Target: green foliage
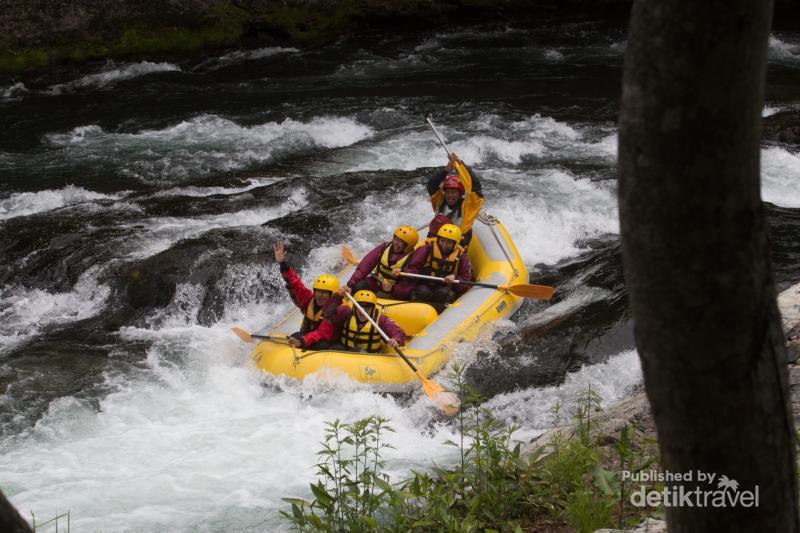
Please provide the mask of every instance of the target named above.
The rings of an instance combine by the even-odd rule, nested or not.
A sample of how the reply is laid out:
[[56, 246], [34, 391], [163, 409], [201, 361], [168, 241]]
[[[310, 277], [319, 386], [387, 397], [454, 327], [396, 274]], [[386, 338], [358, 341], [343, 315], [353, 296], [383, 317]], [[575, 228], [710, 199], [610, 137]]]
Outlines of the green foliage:
[[567, 521], [579, 533], [590, 533], [598, 529], [607, 527], [611, 522], [613, 512], [614, 502], [605, 497], [599, 496], [591, 490], [581, 489], [570, 494], [565, 507], [565, 513], [567, 517]]
[[47, 50], [40, 48], [30, 48], [32, 49], [10, 50], [6, 50], [0, 51], [0, 72], [16, 72], [31, 68], [41, 67], [47, 65], [49, 61], [49, 56]]
[[[283, 498], [291, 507], [291, 512], [282, 511], [283, 516], [297, 529], [311, 531], [470, 531], [519, 531], [537, 520], [566, 523], [580, 532], [611, 526], [615, 522], [628, 524], [636, 518], [636, 510], [625, 506], [625, 486], [620, 484], [618, 476], [602, 467], [602, 450], [593, 442], [592, 417], [599, 409], [599, 396], [590, 388], [577, 396], [575, 413], [576, 431], [572, 439], [557, 433], [547, 446], [522, 454], [521, 443], [512, 438], [518, 427], [504, 425], [482, 406], [482, 398], [464, 382], [462, 369], [456, 368], [453, 378], [462, 395], [462, 409], [456, 422], [460, 431], [458, 442], [447, 442], [459, 451], [459, 463], [450, 468], [433, 467], [423, 472], [416, 472], [408, 479], [392, 484], [383, 470], [382, 450], [389, 446], [384, 441], [385, 432], [392, 431], [385, 419], [373, 416], [348, 424], [335, 421], [327, 425], [317, 466], [318, 480], [310, 485], [314, 501], [297, 498]], [[644, 468], [650, 464], [643, 460], [631, 429], [625, 427], [614, 447], [622, 469]], [[560, 418], [561, 406], [556, 405], [556, 418]]]
[[311, 484], [311, 491], [315, 498], [313, 502], [297, 498], [283, 498], [291, 507], [292, 513], [280, 512], [299, 529], [315, 531], [371, 531], [377, 528], [375, 515], [380, 507], [391, 497], [386, 495], [394, 491], [388, 482], [388, 476], [382, 472], [385, 463], [381, 458], [381, 451], [391, 446], [383, 441], [385, 433], [394, 431], [383, 417], [371, 416], [350, 424], [344, 424], [338, 419], [327, 425], [317, 465], [318, 482]]
[[62, 62], [80, 62], [112, 56], [122, 58], [143, 58], [156, 54], [177, 52], [182, 53], [194, 52], [206, 47], [214, 47], [236, 44], [244, 34], [250, 15], [238, 7], [222, 2], [209, 15], [210, 24], [198, 27], [178, 26], [153, 26], [134, 23], [110, 35], [97, 35], [85, 40], [43, 48], [0, 50], [0, 72], [15, 72]]

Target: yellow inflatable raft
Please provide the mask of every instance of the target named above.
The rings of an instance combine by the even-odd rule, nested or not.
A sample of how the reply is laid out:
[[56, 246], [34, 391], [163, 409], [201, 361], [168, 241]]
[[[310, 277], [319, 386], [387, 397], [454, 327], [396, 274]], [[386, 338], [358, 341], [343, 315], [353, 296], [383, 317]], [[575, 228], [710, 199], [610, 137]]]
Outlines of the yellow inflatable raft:
[[[402, 349], [405, 355], [427, 376], [435, 373], [447, 363], [458, 343], [473, 341], [484, 328], [492, 328], [498, 319], [513, 314], [521, 305], [523, 299], [506, 291], [474, 286], [439, 315], [429, 304], [380, 299], [379, 304], [387, 315], [400, 325], [411, 338]], [[387, 346], [385, 353], [373, 354], [324, 350], [304, 351], [281, 342], [263, 341], [253, 350], [252, 357], [257, 367], [273, 375], [301, 379], [314, 375], [328, 379], [331, 374], [343, 374], [356, 381], [373, 384], [377, 390], [388, 392], [402, 392], [418, 386], [419, 380], [406, 363]], [[499, 220], [482, 212], [474, 223], [472, 240], [468, 252], [475, 280], [498, 285], [511, 285], [528, 283], [528, 272], [510, 236]], [[258, 333], [279, 337], [287, 336], [299, 330], [303, 315], [295, 308], [286, 318], [273, 329]], [[340, 275], [340, 282], [345, 283], [353, 269]]]

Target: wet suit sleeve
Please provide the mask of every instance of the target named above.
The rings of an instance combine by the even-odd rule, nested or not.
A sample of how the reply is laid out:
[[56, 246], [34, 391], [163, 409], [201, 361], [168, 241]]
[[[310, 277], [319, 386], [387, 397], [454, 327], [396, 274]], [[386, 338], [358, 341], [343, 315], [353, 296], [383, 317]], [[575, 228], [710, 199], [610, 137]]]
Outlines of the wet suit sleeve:
[[387, 243], [382, 243], [366, 255], [359, 263], [347, 284], [351, 289], [359, 282], [369, 276], [369, 275], [377, 265], [379, 261]]
[[[456, 278], [461, 281], [473, 281], [472, 276], [471, 263], [467, 255], [463, 254], [460, 259]], [[458, 284], [456, 287], [457, 294], [462, 294], [471, 288], [469, 285]]]
[[280, 263], [281, 275], [286, 282], [296, 305], [304, 312], [313, 297], [313, 291], [307, 288], [296, 274], [291, 266], [284, 262]]
[[349, 316], [350, 312], [350, 308], [344, 305], [341, 305], [333, 312], [331, 317], [324, 319], [318, 328], [302, 337], [303, 346], [309, 346], [320, 341], [325, 341], [330, 343], [334, 343], [338, 341], [338, 336], [343, 324]]
[[435, 173], [428, 178], [427, 189], [429, 196], [433, 196], [438, 190], [444, 180], [448, 174], [446, 169], [440, 169]]
[[[411, 256], [407, 261], [402, 271], [413, 274], [420, 274], [424, 265], [429, 249], [427, 245], [419, 248], [413, 252]], [[398, 299], [408, 299], [419, 281], [414, 278], [401, 277], [400, 281], [396, 283], [391, 294]]]
[[384, 315], [381, 315], [378, 320], [378, 324], [383, 331], [392, 339], [396, 341], [399, 345], [403, 345], [405, 343], [406, 337], [405, 333], [402, 328], [389, 318]]
[[304, 347], [309, 346], [321, 341], [332, 343], [336, 341], [336, 334], [338, 330], [332, 322], [327, 319], [323, 320], [318, 328], [310, 332], [301, 338]]

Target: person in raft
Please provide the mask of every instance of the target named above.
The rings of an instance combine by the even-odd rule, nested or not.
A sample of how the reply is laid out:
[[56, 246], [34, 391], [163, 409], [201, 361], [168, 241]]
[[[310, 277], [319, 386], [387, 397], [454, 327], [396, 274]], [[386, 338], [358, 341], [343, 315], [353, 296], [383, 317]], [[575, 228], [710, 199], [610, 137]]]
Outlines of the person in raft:
[[[377, 353], [383, 351], [384, 341], [380, 334], [361, 312], [346, 305], [342, 305], [337, 308], [333, 318], [324, 320], [320, 327], [303, 338], [303, 342], [317, 343], [321, 341], [338, 342], [330, 347], [335, 350], [358, 351], [365, 351], [369, 353]], [[365, 290], [360, 290], [355, 292], [353, 297], [389, 337], [388, 345], [394, 347], [404, 344], [406, 336], [402, 328], [381, 312], [377, 304], [377, 296], [373, 291]]]
[[337, 307], [342, 304], [342, 295], [337, 293], [339, 289], [339, 282], [335, 276], [328, 274], [323, 274], [317, 277], [310, 290], [306, 287], [286, 260], [285, 247], [283, 241], [279, 241], [274, 244], [273, 248], [276, 260], [279, 264], [281, 274], [286, 283], [291, 296], [294, 303], [304, 314], [300, 330], [290, 336], [289, 343], [296, 347], [306, 347], [316, 349], [324, 349], [328, 347], [328, 342], [317, 342], [307, 343], [303, 341], [304, 337], [318, 329], [326, 316], [332, 317]]
[[442, 304], [451, 302], [468, 290], [470, 286], [454, 283], [455, 280], [464, 281], [472, 281], [472, 273], [470, 260], [464, 249], [459, 243], [462, 238], [461, 230], [453, 224], [444, 224], [438, 230], [436, 238], [428, 240], [426, 244], [415, 251], [410, 261], [414, 263], [422, 261], [421, 273], [425, 275], [443, 278], [444, 282], [418, 283], [413, 292], [412, 300]]
[[[456, 153], [452, 152], [448, 155], [448, 164], [428, 178], [427, 189], [435, 215], [444, 215], [461, 230], [462, 238], [459, 244], [466, 250], [472, 237], [472, 225], [479, 213], [484, 201], [481, 184], [476, 173], [461, 162]], [[460, 172], [455, 163], [459, 163], [467, 172]], [[436, 234], [431, 229], [427, 237], [432, 237]]]
[[418, 241], [418, 231], [411, 226], [398, 226], [395, 231], [391, 241], [382, 243], [362, 258], [348, 282], [347, 287], [353, 292], [365, 289], [376, 293], [380, 290], [391, 298], [402, 300], [408, 300], [415, 285], [411, 278], [399, 279], [399, 272], [420, 273], [419, 266], [413, 267], [407, 262]]

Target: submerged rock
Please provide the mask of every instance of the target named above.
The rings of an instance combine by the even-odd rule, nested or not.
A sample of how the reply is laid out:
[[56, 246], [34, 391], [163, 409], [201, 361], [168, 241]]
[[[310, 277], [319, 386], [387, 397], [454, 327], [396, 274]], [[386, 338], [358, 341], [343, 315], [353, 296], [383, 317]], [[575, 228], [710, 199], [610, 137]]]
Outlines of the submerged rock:
[[785, 110], [763, 118], [762, 140], [792, 144], [800, 144], [800, 111], [796, 110]]

